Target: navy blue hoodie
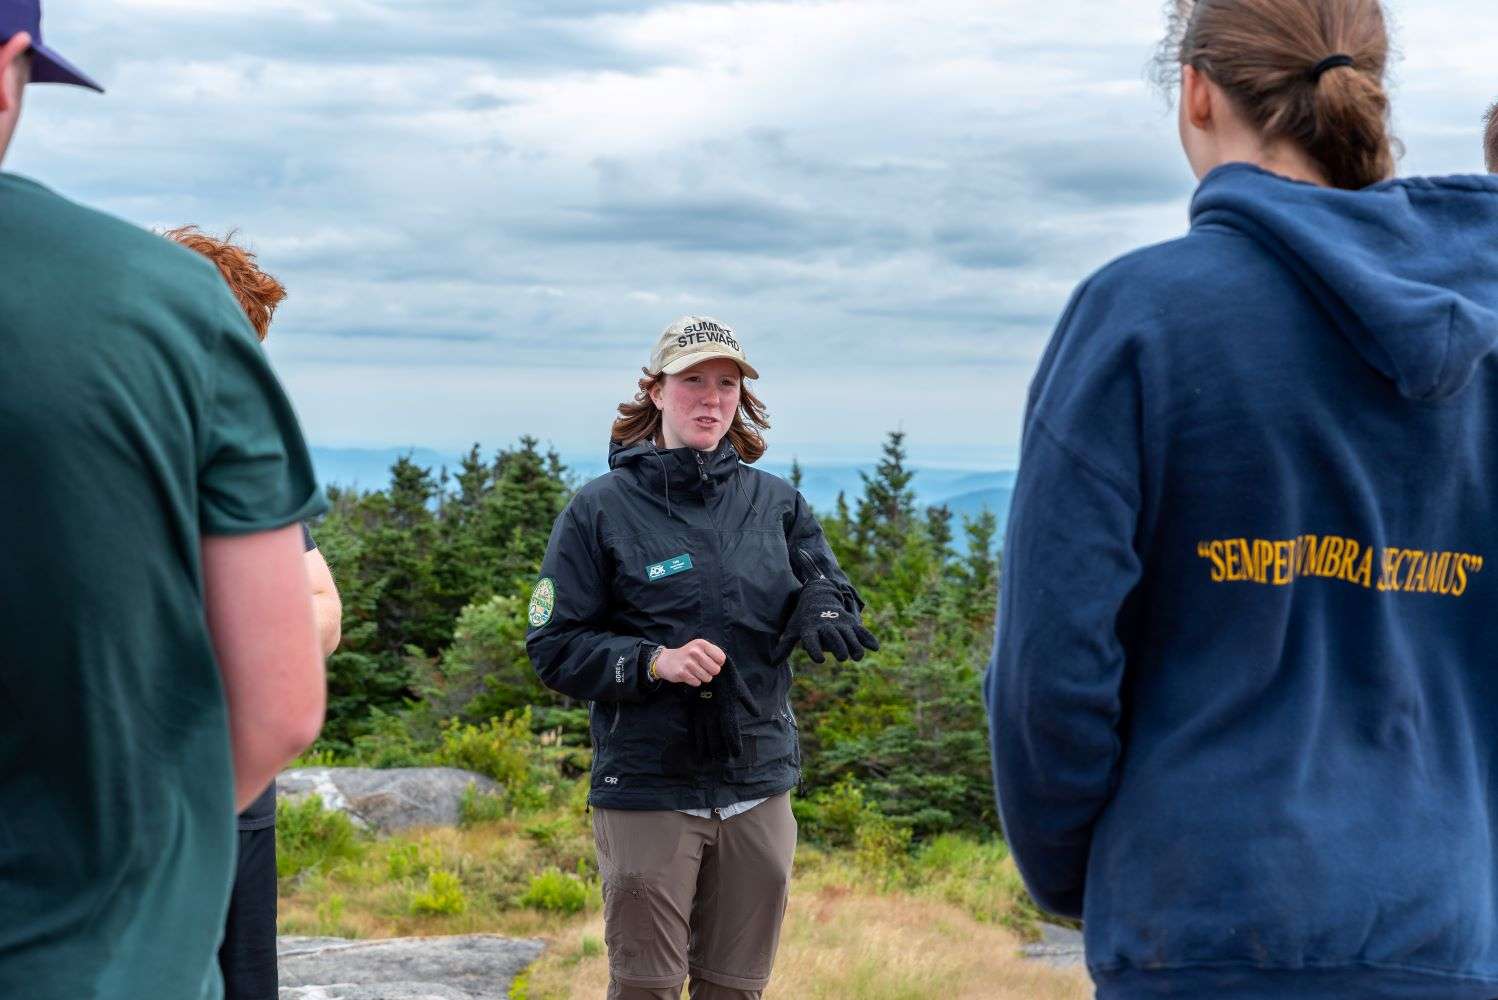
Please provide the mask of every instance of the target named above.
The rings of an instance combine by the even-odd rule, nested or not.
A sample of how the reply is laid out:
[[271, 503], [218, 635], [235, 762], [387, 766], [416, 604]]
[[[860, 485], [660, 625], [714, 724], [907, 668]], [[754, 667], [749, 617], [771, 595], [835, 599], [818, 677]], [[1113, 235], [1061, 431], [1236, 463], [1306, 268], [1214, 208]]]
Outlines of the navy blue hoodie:
[[1498, 996], [1498, 774], [1498, 250], [1498, 180], [1482, 177], [1396, 180], [1356, 192], [1313, 187], [1235, 163], [1209, 173], [1193, 199], [1189, 234], [1114, 261], [1076, 291], [1032, 384], [1006, 547], [997, 647], [986, 679], [1000, 815], [1022, 875], [1042, 907], [1085, 920], [1087, 959], [1101, 998], [1489, 1000]]

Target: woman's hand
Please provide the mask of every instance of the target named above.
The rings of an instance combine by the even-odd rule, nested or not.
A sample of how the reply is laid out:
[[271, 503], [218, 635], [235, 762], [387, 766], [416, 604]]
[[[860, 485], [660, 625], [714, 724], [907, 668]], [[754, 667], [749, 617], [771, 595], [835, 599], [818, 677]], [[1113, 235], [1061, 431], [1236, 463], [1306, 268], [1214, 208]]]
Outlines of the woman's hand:
[[703, 639], [694, 639], [678, 649], [664, 648], [655, 661], [655, 673], [663, 680], [698, 687], [712, 680], [721, 670], [727, 656], [719, 647]]
[[861, 660], [867, 650], [879, 650], [879, 642], [864, 626], [857, 611], [850, 611], [845, 604], [841, 591], [830, 581], [823, 578], [809, 581], [803, 588], [792, 616], [772, 656], [776, 664], [785, 661], [799, 641], [814, 663], [824, 663], [824, 652], [829, 653], [838, 661]]

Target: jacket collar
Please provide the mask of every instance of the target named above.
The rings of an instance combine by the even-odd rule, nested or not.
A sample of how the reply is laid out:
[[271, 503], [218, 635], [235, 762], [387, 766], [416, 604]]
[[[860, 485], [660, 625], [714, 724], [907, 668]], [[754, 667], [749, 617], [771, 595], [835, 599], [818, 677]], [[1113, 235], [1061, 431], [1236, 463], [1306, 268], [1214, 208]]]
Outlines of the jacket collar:
[[714, 452], [706, 453], [689, 448], [659, 449], [653, 442], [644, 441], [628, 446], [610, 442], [609, 463], [611, 469], [636, 468], [638, 473], [650, 480], [668, 486], [671, 490], [686, 491], [697, 489], [707, 481], [719, 486], [739, 471], [740, 459], [736, 450], [726, 436]]

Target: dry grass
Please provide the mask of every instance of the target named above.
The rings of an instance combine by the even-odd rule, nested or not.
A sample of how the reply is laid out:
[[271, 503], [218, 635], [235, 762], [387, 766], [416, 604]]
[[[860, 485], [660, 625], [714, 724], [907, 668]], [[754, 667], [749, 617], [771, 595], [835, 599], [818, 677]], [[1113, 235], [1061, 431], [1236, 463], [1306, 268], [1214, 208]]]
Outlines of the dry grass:
[[[1019, 958], [1021, 938], [1034, 933], [1033, 912], [1003, 845], [940, 838], [880, 876], [847, 855], [802, 844], [774, 979], [764, 995], [771, 1000], [977, 1000], [1082, 1000], [1093, 995], [1084, 972], [1063, 972]], [[435, 829], [358, 842], [352, 856], [340, 856], [281, 881], [280, 924], [281, 933], [365, 938], [490, 933], [546, 939], [548, 951], [517, 985], [516, 1000], [593, 1000], [604, 995], [608, 979], [591, 838], [585, 825], [563, 808], [554, 812], [454, 829]], [[521, 906], [520, 898], [536, 873], [552, 868], [581, 875], [590, 892], [584, 910], [568, 915]], [[425, 913], [412, 903], [426, 891], [432, 872], [454, 875], [460, 902], [448, 912]]]
[[[1085, 972], [1056, 970], [1018, 957], [1019, 938], [1003, 927], [977, 921], [950, 904], [898, 895], [874, 895], [831, 885], [810, 894], [793, 893], [773, 981], [764, 994], [769, 1000], [964, 1000], [1085, 1000], [1093, 995]], [[606, 958], [601, 950], [602, 918], [597, 916], [551, 939], [548, 952], [527, 976], [527, 1000], [593, 1000], [604, 995], [608, 981]]]

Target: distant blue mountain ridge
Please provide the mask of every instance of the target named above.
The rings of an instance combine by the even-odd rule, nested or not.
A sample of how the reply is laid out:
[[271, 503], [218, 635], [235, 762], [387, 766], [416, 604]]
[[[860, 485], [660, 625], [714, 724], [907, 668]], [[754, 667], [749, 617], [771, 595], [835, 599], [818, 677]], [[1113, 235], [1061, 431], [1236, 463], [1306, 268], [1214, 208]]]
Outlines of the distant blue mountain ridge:
[[[974, 517], [986, 509], [996, 514], [1001, 534], [1007, 517], [1015, 476], [1014, 470], [992, 470], [913, 467], [915, 472], [912, 482], [919, 503], [924, 506], [943, 504], [952, 510], [959, 538], [962, 517]], [[390, 466], [403, 455], [436, 474], [445, 467], [451, 474], [460, 466], [460, 457], [424, 447], [370, 449], [312, 447], [311, 455], [320, 479], [326, 484], [366, 491], [387, 487]], [[803, 463], [802, 492], [817, 511], [832, 511], [839, 493], [844, 493], [851, 508], [864, 489], [860, 471], [873, 472], [874, 463], [861, 464]], [[561, 458], [579, 485], [607, 471], [606, 463], [595, 459]], [[789, 476], [790, 463], [765, 461], [758, 466], [777, 475]]]

